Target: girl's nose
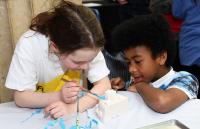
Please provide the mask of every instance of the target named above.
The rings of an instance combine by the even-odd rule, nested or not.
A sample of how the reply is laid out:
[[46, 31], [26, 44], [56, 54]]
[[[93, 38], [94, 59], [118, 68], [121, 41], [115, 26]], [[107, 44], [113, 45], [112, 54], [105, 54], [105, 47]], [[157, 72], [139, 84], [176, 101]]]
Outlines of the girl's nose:
[[84, 70], [87, 69], [88, 69], [89, 65], [88, 63], [84, 63], [86, 64], [82, 64], [80, 67], [80, 69]]

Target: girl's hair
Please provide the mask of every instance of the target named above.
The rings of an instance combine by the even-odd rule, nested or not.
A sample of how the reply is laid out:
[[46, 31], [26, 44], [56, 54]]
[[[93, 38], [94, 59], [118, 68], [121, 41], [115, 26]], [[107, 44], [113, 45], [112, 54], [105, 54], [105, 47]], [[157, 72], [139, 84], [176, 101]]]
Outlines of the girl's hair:
[[46, 12], [41, 13], [34, 18], [31, 23], [30, 28], [30, 29], [45, 35], [49, 37], [49, 39], [55, 43], [59, 50], [61, 54], [68, 53], [68, 54], [78, 49], [85, 48], [85, 47], [90, 48], [99, 48], [103, 47], [105, 41], [104, 38], [103, 32], [99, 22], [93, 12], [88, 8], [81, 5], [77, 5], [70, 2], [62, 1], [59, 5], [50, 10]]

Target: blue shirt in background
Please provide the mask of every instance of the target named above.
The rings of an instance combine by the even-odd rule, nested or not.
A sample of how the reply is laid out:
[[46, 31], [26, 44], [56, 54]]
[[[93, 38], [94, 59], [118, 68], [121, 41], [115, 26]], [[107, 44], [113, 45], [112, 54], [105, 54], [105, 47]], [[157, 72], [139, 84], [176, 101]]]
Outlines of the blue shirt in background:
[[187, 66], [191, 66], [196, 65], [200, 67], [200, 0], [196, 0], [196, 3], [194, 2], [195, 0], [172, 0], [172, 12], [175, 17], [185, 20], [184, 21], [182, 25], [180, 33], [179, 46], [179, 53], [181, 64]]

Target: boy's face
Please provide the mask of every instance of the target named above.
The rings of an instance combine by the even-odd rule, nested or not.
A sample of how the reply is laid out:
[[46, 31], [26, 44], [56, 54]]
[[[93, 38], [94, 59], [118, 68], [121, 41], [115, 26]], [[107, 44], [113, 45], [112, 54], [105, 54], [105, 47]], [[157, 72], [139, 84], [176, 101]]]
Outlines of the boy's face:
[[125, 55], [125, 57], [129, 66], [129, 71], [134, 80], [134, 83], [142, 82], [146, 82], [148, 83], [154, 81], [159, 78], [163, 76], [161, 70], [162, 72], [161, 67], [163, 68], [164, 64], [165, 64], [166, 58], [162, 56], [159, 56], [154, 59], [150, 50], [146, 47], [142, 46], [138, 46], [138, 47], [126, 49], [124, 53]]

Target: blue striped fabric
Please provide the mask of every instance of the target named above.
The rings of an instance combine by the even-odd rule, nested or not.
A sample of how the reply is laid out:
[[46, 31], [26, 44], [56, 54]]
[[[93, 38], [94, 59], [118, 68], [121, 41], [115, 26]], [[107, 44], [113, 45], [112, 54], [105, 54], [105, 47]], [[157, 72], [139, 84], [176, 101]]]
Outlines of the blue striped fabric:
[[[120, 56], [123, 54], [119, 53], [118, 52], [117, 56], [114, 56], [109, 53], [105, 50], [103, 50], [103, 52], [106, 62], [108, 69], [109, 67], [110, 72], [109, 77], [110, 79], [114, 77], [119, 77], [123, 78], [126, 84], [129, 85], [130, 75], [128, 70], [128, 66], [124, 60], [123, 61], [123, 56]], [[125, 87], [127, 87], [126, 85]]]

